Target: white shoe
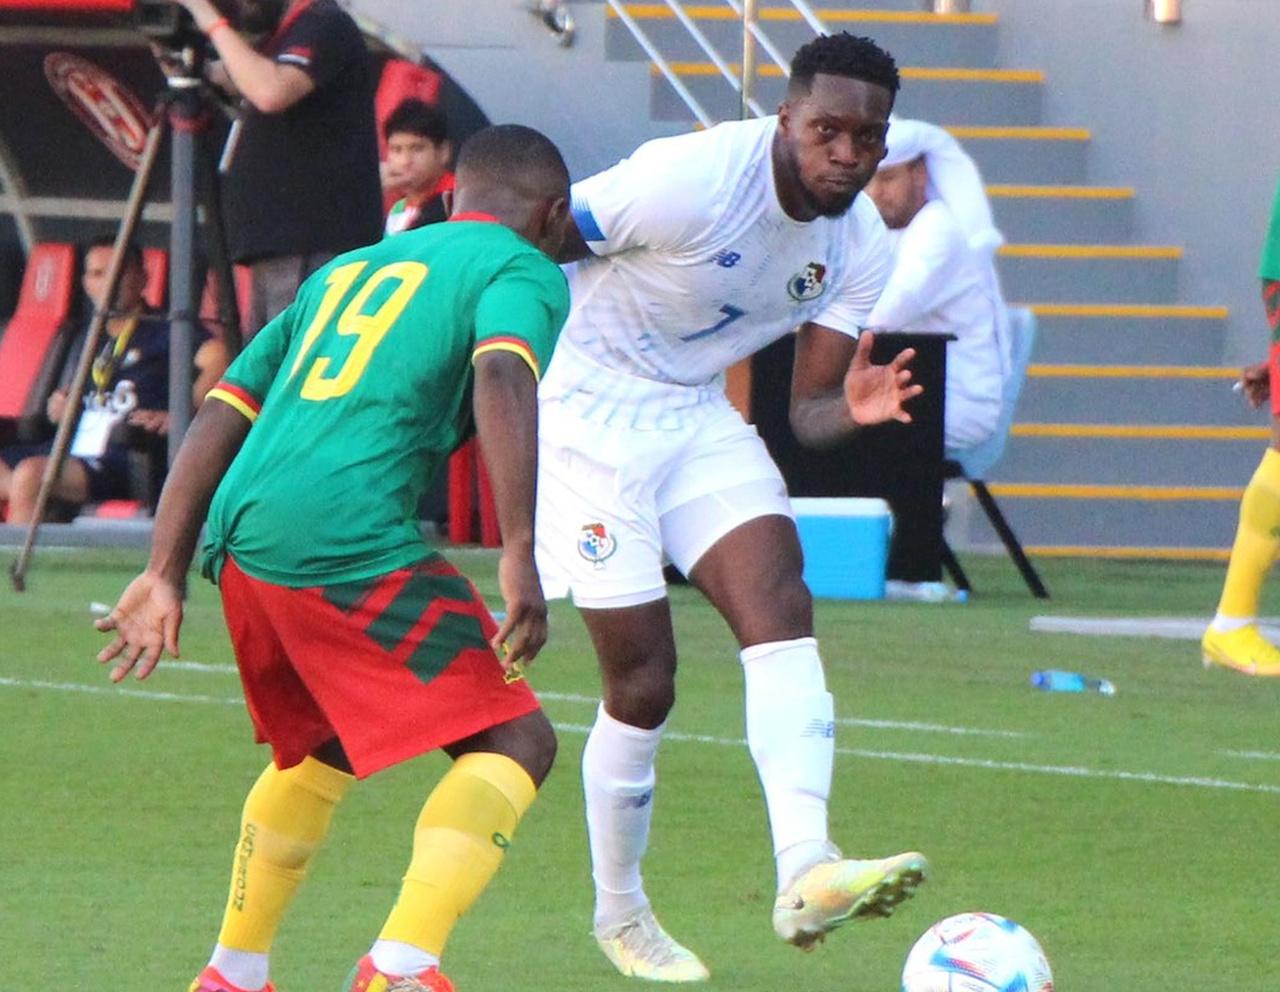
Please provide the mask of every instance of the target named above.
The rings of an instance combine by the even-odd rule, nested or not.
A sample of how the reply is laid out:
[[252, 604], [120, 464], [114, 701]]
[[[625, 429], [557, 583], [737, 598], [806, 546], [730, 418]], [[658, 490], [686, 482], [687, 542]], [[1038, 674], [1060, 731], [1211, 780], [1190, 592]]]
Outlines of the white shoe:
[[885, 599], [896, 601], [908, 601], [934, 603], [948, 602], [954, 595], [944, 582], [914, 582], [899, 580], [885, 580]]
[[851, 919], [867, 919], [889, 916], [899, 904], [914, 894], [914, 890], [924, 881], [928, 870], [927, 859], [917, 852], [909, 852], [883, 859], [822, 861], [805, 871], [778, 896], [773, 912], [773, 927], [780, 938], [805, 950], [824, 938], [827, 933]]
[[603, 952], [623, 976], [663, 982], [692, 982], [705, 981], [710, 977], [708, 969], [693, 952], [679, 944], [658, 923], [651, 909], [647, 906], [634, 912], [620, 922], [595, 931], [596, 941]]

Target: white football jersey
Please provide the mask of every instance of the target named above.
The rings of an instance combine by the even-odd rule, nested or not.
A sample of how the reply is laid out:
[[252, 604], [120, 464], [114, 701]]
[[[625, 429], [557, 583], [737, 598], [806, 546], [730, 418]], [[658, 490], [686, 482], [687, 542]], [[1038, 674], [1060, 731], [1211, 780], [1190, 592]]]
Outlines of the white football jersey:
[[890, 253], [885, 228], [872, 201], [861, 194], [843, 217], [798, 222], [783, 212], [775, 188], [771, 152], [778, 119], [772, 117], [722, 124], [708, 130], [649, 142], [614, 167], [573, 185], [574, 220], [595, 256], [569, 267], [572, 308], [543, 385], [543, 397], [570, 400], [587, 419], [615, 423], [620, 413], [637, 426], [659, 426], [636, 409], [637, 404], [668, 414], [721, 391], [723, 371], [808, 321], [855, 336], [864, 325], [889, 275]]

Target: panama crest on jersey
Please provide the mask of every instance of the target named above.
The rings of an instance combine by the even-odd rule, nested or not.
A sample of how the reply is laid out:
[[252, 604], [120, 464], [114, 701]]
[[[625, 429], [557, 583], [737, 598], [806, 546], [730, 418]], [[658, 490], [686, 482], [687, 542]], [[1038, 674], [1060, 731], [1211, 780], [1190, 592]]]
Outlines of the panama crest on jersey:
[[826, 287], [824, 280], [827, 273], [827, 268], [824, 264], [817, 262], [811, 262], [800, 272], [792, 276], [788, 281], [787, 290], [792, 299], [798, 302], [803, 302], [815, 299], [822, 295]]
[[596, 568], [601, 568], [606, 560], [613, 555], [617, 548], [617, 541], [608, 531], [604, 524], [599, 522], [593, 522], [581, 526], [578, 541], [578, 552], [585, 559], [593, 563]]

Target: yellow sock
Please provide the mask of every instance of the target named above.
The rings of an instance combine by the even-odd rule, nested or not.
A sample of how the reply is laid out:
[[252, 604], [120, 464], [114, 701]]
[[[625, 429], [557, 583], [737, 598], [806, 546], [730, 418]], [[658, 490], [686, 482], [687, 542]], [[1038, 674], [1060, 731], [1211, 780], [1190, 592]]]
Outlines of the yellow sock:
[[439, 957], [455, 924], [485, 888], [497, 870], [520, 819], [536, 797], [536, 786], [529, 776], [514, 760], [492, 753], [471, 753], [461, 756], [429, 796], [416, 825], [413, 854], [398, 900], [378, 938], [411, 944]]
[[1236, 618], [1251, 618], [1257, 615], [1262, 584], [1280, 549], [1280, 453], [1269, 447], [1247, 487], [1241, 502], [1239, 522], [1218, 611], [1220, 615]]
[[310, 757], [300, 764], [282, 771], [269, 764], [249, 793], [244, 806], [239, 844], [236, 848], [230, 891], [218, 943], [226, 948], [257, 953], [268, 953], [280, 922], [313, 857], [327, 833], [334, 810], [355, 778]]

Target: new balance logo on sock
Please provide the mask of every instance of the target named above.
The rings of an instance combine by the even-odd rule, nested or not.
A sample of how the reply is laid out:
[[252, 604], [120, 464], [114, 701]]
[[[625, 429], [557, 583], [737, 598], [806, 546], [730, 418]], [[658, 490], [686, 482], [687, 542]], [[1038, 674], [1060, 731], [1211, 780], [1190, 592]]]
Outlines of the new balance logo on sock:
[[623, 809], [632, 808], [642, 808], [648, 805], [652, 801], [653, 795], [653, 790], [648, 790], [643, 793], [635, 795], [617, 797], [615, 804], [615, 808]]
[[834, 738], [835, 732], [835, 726], [834, 721], [826, 721], [816, 718], [809, 721], [805, 726], [800, 735], [802, 738], [813, 737]]

